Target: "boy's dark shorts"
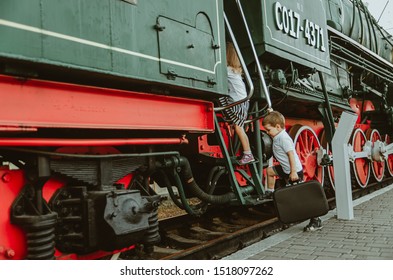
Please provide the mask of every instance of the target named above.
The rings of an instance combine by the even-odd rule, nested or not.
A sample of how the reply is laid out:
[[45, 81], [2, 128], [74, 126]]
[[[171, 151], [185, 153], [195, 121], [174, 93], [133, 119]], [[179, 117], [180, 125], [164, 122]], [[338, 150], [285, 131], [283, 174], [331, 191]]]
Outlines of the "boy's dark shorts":
[[[279, 179], [284, 179], [287, 183], [289, 180], [289, 175], [291, 174], [286, 174], [283, 170], [281, 166], [282, 165], [275, 165], [277, 166], [272, 166], [273, 169], [276, 174], [277, 175], [281, 178]], [[303, 181], [304, 174], [302, 169], [301, 171], [297, 172], [298, 176], [300, 181]]]

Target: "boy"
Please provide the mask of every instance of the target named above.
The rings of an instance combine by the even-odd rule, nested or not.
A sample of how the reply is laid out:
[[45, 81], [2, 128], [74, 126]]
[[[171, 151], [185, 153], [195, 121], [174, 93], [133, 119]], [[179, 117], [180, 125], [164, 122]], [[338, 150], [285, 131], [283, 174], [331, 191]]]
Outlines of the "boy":
[[[295, 150], [295, 146], [292, 139], [285, 130], [285, 119], [283, 115], [277, 111], [271, 111], [263, 120], [263, 125], [266, 131], [273, 139], [273, 154], [280, 165], [270, 166], [267, 169], [267, 184], [268, 188], [266, 191], [266, 196], [271, 197], [274, 190], [275, 182], [275, 176], [278, 176], [288, 182], [294, 182], [303, 180], [303, 174], [302, 165], [298, 156]], [[320, 218], [311, 218], [310, 222], [304, 229], [304, 231], [313, 231], [321, 229], [322, 227]]]

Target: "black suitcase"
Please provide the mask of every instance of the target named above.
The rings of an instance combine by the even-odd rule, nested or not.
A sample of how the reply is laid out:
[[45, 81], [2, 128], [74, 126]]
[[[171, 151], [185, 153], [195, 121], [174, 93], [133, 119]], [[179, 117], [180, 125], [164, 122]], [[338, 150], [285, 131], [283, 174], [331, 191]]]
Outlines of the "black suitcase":
[[277, 189], [273, 194], [274, 203], [277, 211], [279, 220], [285, 224], [299, 222], [315, 217], [318, 217], [326, 214], [329, 210], [329, 208], [325, 193], [321, 185], [318, 181], [306, 181]]

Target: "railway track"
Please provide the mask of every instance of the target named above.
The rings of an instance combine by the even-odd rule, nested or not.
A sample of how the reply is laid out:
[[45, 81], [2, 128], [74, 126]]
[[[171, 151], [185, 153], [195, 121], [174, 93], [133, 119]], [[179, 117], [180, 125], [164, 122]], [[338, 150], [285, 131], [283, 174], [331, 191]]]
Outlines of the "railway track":
[[[214, 259], [219, 259], [281, 231], [289, 227], [281, 223], [276, 216], [273, 203], [272, 201], [265, 204], [248, 208], [233, 208], [224, 210], [217, 209], [209, 211], [205, 216], [198, 218], [192, 218], [188, 215], [184, 215], [166, 219], [160, 221], [160, 231], [162, 239], [160, 244], [154, 247], [154, 250], [143, 248], [137, 248], [134, 250], [120, 254], [119, 259], [149, 259], [153, 260], [162, 259], [170, 260], [187, 259], [201, 260]], [[353, 198], [356, 199], [393, 183], [393, 178], [389, 178], [380, 182], [374, 183], [363, 189], [357, 189], [353, 191]], [[335, 209], [335, 196], [328, 198], [330, 209]]]
[[138, 248], [132, 252], [124, 253], [119, 257], [123, 259], [219, 259], [238, 250], [269, 236], [281, 230], [283, 225], [278, 220], [275, 216], [273, 204], [270, 202], [258, 207], [248, 208], [233, 208], [227, 211], [212, 210], [202, 217], [198, 218], [192, 218], [188, 215], [184, 215], [160, 221], [160, 231], [162, 239], [160, 244], [154, 247], [154, 252], [145, 252], [144, 248]]

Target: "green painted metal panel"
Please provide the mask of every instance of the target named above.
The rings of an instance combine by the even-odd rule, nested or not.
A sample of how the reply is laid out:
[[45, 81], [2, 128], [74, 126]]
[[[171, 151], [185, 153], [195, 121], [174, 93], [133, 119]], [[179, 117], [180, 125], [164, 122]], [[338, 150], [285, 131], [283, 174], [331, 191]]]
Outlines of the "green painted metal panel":
[[[159, 17], [157, 23], [157, 28], [162, 29], [158, 31], [159, 39], [159, 44], [161, 73], [176, 77], [189, 77], [200, 81], [213, 82], [215, 79], [214, 70], [216, 59], [214, 44], [215, 45], [212, 29], [205, 31], [196, 25], [190, 25], [163, 17]], [[197, 16], [206, 18], [203, 13]], [[196, 23], [200, 22], [204, 23], [206, 21], [196, 21]], [[171, 63], [173, 60], [177, 64]], [[206, 24], [200, 27], [206, 27]], [[188, 67], [184, 67], [185, 63]]]
[[[330, 68], [330, 58], [328, 48], [327, 30], [325, 5], [323, 0], [283, 0], [279, 1], [275, 0], [243, 0], [241, 3], [259, 56], [273, 54], [279, 57], [290, 60], [309, 67], [328, 72]], [[231, 18], [231, 22], [235, 22], [239, 17], [237, 8], [233, 1], [229, 0], [225, 2], [225, 9]], [[247, 47], [248, 40], [244, 33], [244, 27], [240, 24], [234, 27], [241, 46]], [[246, 50], [245, 54], [247, 62], [250, 62], [252, 58]], [[240, 23], [240, 18], [236, 22]]]
[[381, 31], [377, 23], [369, 18], [371, 15], [366, 15], [362, 2], [345, 1], [337, 0], [326, 1], [326, 8], [329, 12], [327, 14], [327, 24], [341, 32], [380, 56], [384, 58], [389, 62], [393, 62], [393, 46], [387, 41], [390, 35], [385, 31]]
[[[111, 46], [110, 30], [111, 26], [110, 17], [110, 1], [94, 1], [72, 0], [62, 1], [42, 0], [42, 10], [41, 14], [42, 22], [42, 29], [47, 30], [56, 30], [57, 33], [71, 36], [106, 46]], [[92, 47], [91, 45], [80, 43], [73, 41], [52, 36], [45, 36], [43, 40], [43, 52], [46, 59], [88, 67], [94, 64], [94, 68], [111, 70], [111, 52], [109, 48]]]
[[40, 14], [40, 0], [29, 0], [7, 1], [2, 0], [0, 3], [0, 52], [11, 53], [19, 57], [31, 57], [37, 59], [42, 55], [42, 45], [40, 42], [42, 38], [41, 34], [32, 32], [27, 32], [17, 28], [12, 28], [5, 24], [9, 22], [12, 23], [16, 23], [27, 26], [39, 27], [41, 23], [41, 19], [38, 15]]
[[284, 56], [290, 54], [290, 58], [296, 62], [307, 66], [314, 67], [319, 70], [328, 71], [330, 67], [325, 6], [322, 0], [316, 0], [312, 1], [306, 0], [299, 0], [295, 1], [287, 0], [282, 1], [268, 0], [262, 0], [263, 10], [262, 17], [264, 29], [263, 32], [266, 46], [266, 50], [280, 56]]
[[[214, 49], [215, 45], [224, 46], [225, 34], [222, 12], [223, 6], [222, 0], [167, 0], [163, 1], [151, 0], [136, 1], [112, 0], [0, 0], [0, 34], [2, 38], [0, 45], [0, 59], [15, 58], [31, 62], [37, 62], [64, 67], [67, 72], [73, 69], [105, 74], [132, 82], [145, 83], [152, 82], [222, 94], [226, 92], [226, 77], [225, 52], [224, 48]], [[155, 26], [163, 18], [174, 25], [162, 33]], [[195, 49], [181, 49], [181, 42], [188, 42], [188, 40], [195, 41]], [[175, 79], [162, 69], [174, 67], [179, 74]], [[160, 43], [167, 46], [161, 48]]]

